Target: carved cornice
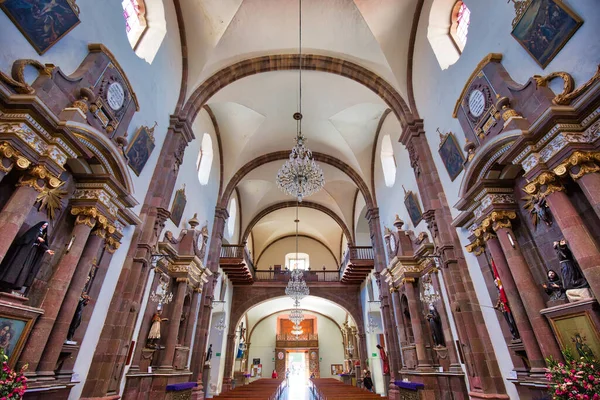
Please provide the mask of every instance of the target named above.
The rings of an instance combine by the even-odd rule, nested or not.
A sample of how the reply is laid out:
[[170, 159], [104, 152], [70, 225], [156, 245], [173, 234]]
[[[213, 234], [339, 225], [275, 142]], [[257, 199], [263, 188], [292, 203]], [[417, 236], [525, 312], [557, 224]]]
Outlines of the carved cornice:
[[574, 79], [569, 73], [560, 71], [553, 72], [545, 76], [536, 75], [533, 77], [537, 85], [544, 87], [551, 81], [557, 78], [563, 79], [563, 91], [552, 100], [555, 105], [568, 105], [576, 98], [591, 87], [597, 80], [600, 80], [600, 65], [598, 65], [596, 72], [589, 80], [579, 87], [575, 89]]
[[553, 169], [554, 174], [560, 177], [566, 176], [568, 172], [573, 179], [578, 179], [589, 173], [600, 172], [600, 166], [596, 163], [600, 163], [600, 152], [589, 152], [575, 151], [561, 164]]

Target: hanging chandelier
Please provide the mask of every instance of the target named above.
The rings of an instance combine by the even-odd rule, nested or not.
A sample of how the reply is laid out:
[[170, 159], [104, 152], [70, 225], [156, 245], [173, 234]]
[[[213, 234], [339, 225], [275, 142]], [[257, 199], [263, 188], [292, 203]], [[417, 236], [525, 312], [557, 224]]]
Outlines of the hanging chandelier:
[[372, 316], [369, 316], [368, 322], [367, 329], [366, 328], [367, 333], [372, 334], [376, 332], [379, 328], [379, 327], [375, 321], [374, 320]]
[[303, 332], [302, 328], [299, 325], [295, 324], [291, 332], [293, 335], [298, 336], [302, 334]]
[[296, 197], [299, 203], [305, 197], [307, 197], [321, 190], [325, 183], [322, 168], [313, 160], [312, 151], [305, 146], [306, 139], [302, 133], [302, 55], [302, 39], [301, 0], [299, 0], [299, 89], [298, 112], [294, 113], [293, 117], [296, 121], [297, 127], [297, 131], [295, 140], [296, 144], [292, 149], [289, 158], [277, 173], [276, 182], [278, 187], [287, 194]]
[[285, 294], [290, 297], [297, 303], [305, 297], [309, 295], [310, 291], [304, 279], [304, 276], [301, 270], [293, 269], [290, 275], [290, 279], [285, 290]]
[[219, 321], [215, 327], [219, 333], [220, 336], [225, 329], [226, 328], [224, 316], [222, 316]]

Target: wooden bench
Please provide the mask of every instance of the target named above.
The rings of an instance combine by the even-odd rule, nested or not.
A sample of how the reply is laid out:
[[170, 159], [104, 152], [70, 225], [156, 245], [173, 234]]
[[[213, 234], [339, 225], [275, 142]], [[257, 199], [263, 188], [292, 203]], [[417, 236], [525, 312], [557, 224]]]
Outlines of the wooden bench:
[[366, 390], [345, 384], [336, 379], [330, 378], [312, 378], [310, 381], [313, 388], [313, 393], [316, 399], [321, 400], [380, 400], [383, 398], [377, 394], [366, 391]]
[[213, 397], [214, 399], [223, 400], [237, 400], [241, 399], [264, 400], [278, 400], [283, 391], [284, 379], [264, 379], [259, 379], [247, 385], [237, 387], [232, 390]]

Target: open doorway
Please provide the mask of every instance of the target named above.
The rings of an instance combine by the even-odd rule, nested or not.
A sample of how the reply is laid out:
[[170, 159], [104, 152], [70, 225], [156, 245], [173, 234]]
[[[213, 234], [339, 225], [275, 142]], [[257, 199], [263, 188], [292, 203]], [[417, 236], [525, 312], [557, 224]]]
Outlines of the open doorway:
[[289, 376], [290, 380], [301, 382], [304, 386], [308, 380], [309, 376], [308, 359], [308, 353], [303, 350], [293, 351], [288, 351], [287, 357], [286, 370], [287, 372], [288, 368], [290, 372]]

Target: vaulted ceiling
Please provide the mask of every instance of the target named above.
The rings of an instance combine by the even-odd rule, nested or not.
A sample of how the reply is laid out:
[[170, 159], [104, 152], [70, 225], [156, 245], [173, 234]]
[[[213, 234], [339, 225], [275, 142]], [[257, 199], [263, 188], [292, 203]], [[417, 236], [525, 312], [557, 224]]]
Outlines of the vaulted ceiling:
[[[409, 42], [417, 0], [302, 0], [302, 53], [327, 56], [354, 63], [374, 73], [407, 100], [409, 89], [407, 78]], [[261, 56], [298, 53], [298, 0], [194, 0], [181, 3], [186, 32], [188, 57], [187, 96], [218, 71], [237, 62]], [[262, 155], [292, 149], [296, 128], [292, 115], [298, 110], [298, 70], [261, 72], [222, 86], [207, 102], [219, 126], [223, 158], [223, 183], [225, 187], [241, 167]], [[378, 95], [360, 83], [346, 77], [321, 71], [304, 71], [302, 75], [302, 95], [303, 133], [308, 139], [307, 146], [312, 150], [335, 158], [350, 167], [370, 189], [373, 162], [379, 162], [373, 150], [378, 125], [388, 106]], [[269, 207], [294, 200], [280, 191], [275, 184], [275, 176], [284, 159], [261, 165], [251, 171], [236, 185], [241, 213], [240, 236], [251, 223], [253, 245], [257, 254], [276, 239], [295, 233], [295, 208], [286, 208], [264, 213]], [[329, 211], [314, 208], [300, 208], [300, 233], [320, 240], [335, 254], [340, 254], [341, 238], [345, 226], [351, 231], [357, 226], [356, 217], [361, 212], [364, 201], [357, 202], [357, 185], [347, 172], [321, 162], [326, 182], [324, 190], [306, 199]]]

